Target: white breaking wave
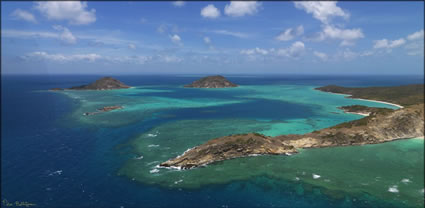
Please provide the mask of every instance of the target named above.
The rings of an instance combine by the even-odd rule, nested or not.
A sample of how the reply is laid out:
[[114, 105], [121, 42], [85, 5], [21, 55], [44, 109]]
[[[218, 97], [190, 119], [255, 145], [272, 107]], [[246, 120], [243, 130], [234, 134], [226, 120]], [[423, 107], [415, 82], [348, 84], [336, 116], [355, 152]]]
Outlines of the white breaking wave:
[[400, 181], [406, 184], [410, 182], [412, 182], [408, 179], [403, 179]]
[[143, 156], [140, 156], [138, 157], [134, 158], [138, 160], [143, 159]]
[[312, 174], [313, 178], [313, 179], [317, 179], [321, 177], [321, 176], [316, 174]]
[[146, 135], [149, 137], [156, 137], [158, 135], [156, 134], [152, 134], [150, 133]]
[[159, 147], [161, 145], [157, 145], [151, 144], [152, 145], [148, 145], [148, 147]]
[[398, 193], [399, 192], [398, 187], [397, 185], [393, 185], [392, 187], [389, 187], [388, 191], [394, 193]]
[[177, 184], [182, 182], [184, 180], [180, 179], [182, 180], [175, 181], [174, 184]]
[[155, 173], [159, 172], [159, 170], [155, 168], [155, 169], [150, 170], [150, 173]]
[[63, 171], [62, 170], [59, 170], [52, 172], [48, 175], [50, 176], [57, 175], [61, 175]]

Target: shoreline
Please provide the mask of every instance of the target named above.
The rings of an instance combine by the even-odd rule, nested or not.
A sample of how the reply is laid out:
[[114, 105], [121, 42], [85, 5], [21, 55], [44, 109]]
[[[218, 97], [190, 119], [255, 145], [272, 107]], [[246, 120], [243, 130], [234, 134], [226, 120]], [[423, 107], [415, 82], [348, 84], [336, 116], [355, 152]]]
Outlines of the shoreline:
[[350, 99], [355, 99], [359, 100], [368, 101], [380, 103], [391, 105], [398, 107], [400, 109], [404, 108], [403, 106], [396, 104], [383, 101], [373, 100], [368, 99], [356, 98], [352, 98]]
[[[353, 96], [349, 94], [338, 93], [330, 92], [325, 92], [328, 93], [340, 95], [342, 95], [347, 96], [344, 98], [353, 99], [367, 101], [375, 102], [379, 103], [386, 104], [390, 105], [395, 106], [401, 109], [404, 108], [403, 106], [396, 104], [383, 101], [374, 100], [368, 99], [358, 98], [346, 97], [349, 96]], [[318, 90], [324, 92], [326, 91]], [[361, 113], [360, 115], [362, 115]]]
[[354, 114], [364, 116], [366, 117], [370, 115], [370, 113], [364, 113], [350, 112], [344, 111], [344, 113]]

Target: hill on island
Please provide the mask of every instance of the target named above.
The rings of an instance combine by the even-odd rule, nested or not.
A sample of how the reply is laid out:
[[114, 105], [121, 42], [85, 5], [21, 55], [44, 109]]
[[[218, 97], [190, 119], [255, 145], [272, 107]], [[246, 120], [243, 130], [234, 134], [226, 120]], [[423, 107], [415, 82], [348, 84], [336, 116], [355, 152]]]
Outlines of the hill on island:
[[191, 88], [222, 88], [235, 87], [239, 86], [229, 81], [224, 77], [220, 75], [215, 75], [217, 76], [208, 76], [195, 81], [190, 84], [184, 86], [184, 87]]
[[127, 85], [118, 80], [111, 77], [104, 77], [100, 79], [95, 81], [95, 82], [85, 85], [77, 86], [69, 88], [67, 89], [74, 90], [105, 90], [120, 89], [124, 89], [129, 88], [131, 87]]

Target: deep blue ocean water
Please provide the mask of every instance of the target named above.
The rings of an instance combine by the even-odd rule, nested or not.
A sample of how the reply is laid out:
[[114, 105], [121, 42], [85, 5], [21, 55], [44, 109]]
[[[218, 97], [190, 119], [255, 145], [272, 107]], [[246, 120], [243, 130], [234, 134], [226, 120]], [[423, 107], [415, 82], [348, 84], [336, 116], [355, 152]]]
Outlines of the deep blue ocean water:
[[[93, 75], [17, 76], [7, 75], [2, 77], [1, 96], [1, 151], [1, 191], [1, 200], [16, 201], [35, 203], [38, 207], [215, 207], [337, 207], [344, 206], [348, 207], [365, 206], [362, 201], [342, 200], [331, 199], [317, 192], [300, 195], [295, 193], [292, 185], [284, 181], [271, 184], [261, 177], [245, 181], [236, 181], [229, 184], [211, 185], [195, 190], [177, 190], [145, 185], [133, 182], [127, 178], [116, 175], [124, 160], [117, 150], [117, 145], [123, 144], [136, 135], [164, 122], [166, 118], [147, 121], [141, 127], [134, 124], [119, 128], [87, 127], [71, 119], [70, 113], [79, 106], [77, 102], [62, 94], [47, 92], [46, 89], [57, 87], [67, 87], [85, 84], [101, 77]], [[298, 75], [282, 76], [229, 76], [229, 80], [239, 84], [271, 85], [275, 84], [320, 85], [336, 84], [346, 86], [389, 86], [419, 83], [423, 83], [423, 76], [305, 76]], [[255, 100], [232, 109], [232, 104], [207, 108], [219, 112], [233, 112], [233, 114], [219, 113], [213, 115], [220, 119], [233, 116], [242, 117], [249, 111], [251, 117], [280, 118], [284, 116], [296, 118], [303, 115], [277, 114], [272, 111], [255, 112], [255, 108], [270, 109], [276, 105], [271, 101], [266, 103]], [[189, 83], [201, 76], [167, 76], [113, 76], [127, 84], [135, 86], [148, 85], [181, 85]], [[200, 109], [190, 108], [169, 111], [182, 119], [200, 119]], [[203, 97], [202, 93], [190, 92], [178, 90], [167, 97]], [[304, 111], [302, 106], [289, 104], [287, 107], [295, 112]], [[227, 98], [221, 93], [209, 93], [208, 97]], [[304, 112], [309, 115], [307, 107]], [[380, 202], [376, 202], [378, 207]]]

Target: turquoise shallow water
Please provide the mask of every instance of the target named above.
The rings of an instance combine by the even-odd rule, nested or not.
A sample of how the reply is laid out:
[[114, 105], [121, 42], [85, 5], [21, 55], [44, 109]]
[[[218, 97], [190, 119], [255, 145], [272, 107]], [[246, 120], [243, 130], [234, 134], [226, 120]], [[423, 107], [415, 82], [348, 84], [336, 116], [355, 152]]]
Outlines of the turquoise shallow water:
[[[118, 77], [123, 82], [136, 87], [127, 90], [105, 91], [77, 91], [51, 92], [44, 90], [55, 87], [67, 87], [86, 83], [98, 78], [86, 76], [76, 77], [65, 76], [61, 77], [10, 78], [3, 80], [2, 94], [2, 199], [33, 202], [42, 207], [200, 207], [305, 207], [422, 207], [424, 182], [423, 139], [412, 139], [367, 146], [310, 149], [291, 156], [264, 156], [241, 158], [215, 163], [199, 169], [180, 171], [157, 168], [156, 165], [212, 138], [238, 133], [257, 132], [272, 136], [293, 133], [304, 133], [363, 117], [359, 115], [345, 114], [337, 106], [356, 104], [381, 107], [394, 107], [379, 103], [349, 99], [343, 96], [315, 91], [313, 87], [328, 84], [338, 84], [354, 86], [404, 84], [399, 76], [382, 82], [376, 77], [371, 80], [367, 78], [303, 77], [228, 77], [241, 85], [237, 88], [227, 89], [186, 89], [181, 86], [192, 81], [194, 77]], [[82, 115], [108, 105], [123, 105], [125, 109], [89, 116]], [[31, 99], [31, 108], [27, 107]]]
[[[314, 90], [315, 86], [285, 85], [248, 85], [236, 88], [222, 89], [185, 89], [179, 86], [137, 87], [132, 89], [103, 92], [64, 92], [69, 96], [82, 101], [80, 108], [75, 111], [73, 116], [83, 123], [109, 127], [127, 125], [143, 120], [161, 120], [161, 124], [155, 126], [148, 131], [135, 136], [127, 145], [132, 147], [131, 155], [119, 171], [119, 175], [141, 183], [170, 188], [198, 189], [209, 185], [223, 184], [265, 176], [270, 180], [281, 180], [303, 185], [300, 190], [304, 191], [305, 187], [320, 187], [323, 192], [332, 197], [340, 198], [346, 195], [362, 196], [366, 194], [381, 199], [410, 206], [423, 206], [423, 140], [416, 139], [369, 146], [329, 148], [309, 150], [305, 150], [300, 153], [289, 157], [281, 156], [265, 156], [242, 158], [212, 164], [202, 168], [182, 171], [170, 170], [156, 167], [160, 163], [181, 154], [186, 150], [214, 138], [231, 134], [257, 132], [271, 136], [283, 134], [302, 134], [350, 120], [358, 119], [363, 116], [344, 113], [336, 107], [357, 104], [378, 107], [396, 108], [395, 106], [374, 102], [346, 98], [342, 95], [326, 93]], [[117, 104], [123, 105], [125, 109], [90, 117], [80, 115], [84, 112], [92, 111], [98, 107]]]

